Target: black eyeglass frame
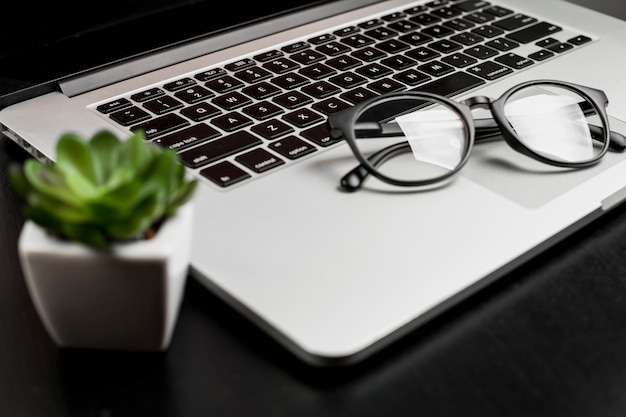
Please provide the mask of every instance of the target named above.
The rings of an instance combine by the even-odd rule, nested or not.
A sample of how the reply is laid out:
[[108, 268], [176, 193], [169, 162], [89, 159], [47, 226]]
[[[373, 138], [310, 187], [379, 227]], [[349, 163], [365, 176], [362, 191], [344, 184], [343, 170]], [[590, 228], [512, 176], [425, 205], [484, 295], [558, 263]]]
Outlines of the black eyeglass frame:
[[[474, 96], [461, 101], [456, 101], [433, 93], [414, 91], [393, 92], [369, 99], [329, 116], [327, 122], [330, 138], [335, 139], [345, 139], [360, 164], [341, 179], [342, 187], [349, 190], [357, 190], [366, 177], [370, 174], [382, 181], [396, 186], [421, 187], [442, 183], [457, 174], [467, 162], [477, 138], [477, 130], [480, 138], [501, 136], [509, 146], [520, 153], [547, 164], [567, 168], [585, 168], [596, 164], [607, 152], [611, 144], [611, 134], [607, 112], [608, 98], [602, 90], [563, 81], [544, 79], [528, 81], [517, 85], [507, 90], [498, 98], [493, 100], [485, 96]], [[355, 141], [364, 139], [355, 135], [358, 119], [369, 109], [387, 102], [403, 99], [423, 99], [441, 103], [457, 113], [463, 123], [467, 136], [466, 145], [459, 163], [455, 168], [440, 176], [425, 180], [408, 181], [389, 177], [379, 171], [376, 167], [395, 155], [406, 151], [409, 147], [408, 142], [402, 142], [383, 149], [367, 157], [361, 154]], [[595, 110], [603, 125], [594, 129], [594, 139], [602, 141], [602, 147], [599, 153], [589, 160], [572, 162], [555, 160], [546, 157], [527, 147], [507, 121], [504, 110], [504, 106], [510, 96], [523, 89], [540, 85], [560, 87], [578, 94], [594, 107], [585, 111]], [[475, 119], [470, 111], [475, 108], [490, 109], [493, 119]], [[623, 137], [620, 134], [614, 149], [624, 150]], [[378, 122], [372, 122], [379, 130], [384, 136], [384, 126]], [[410, 109], [393, 116], [407, 113]]]

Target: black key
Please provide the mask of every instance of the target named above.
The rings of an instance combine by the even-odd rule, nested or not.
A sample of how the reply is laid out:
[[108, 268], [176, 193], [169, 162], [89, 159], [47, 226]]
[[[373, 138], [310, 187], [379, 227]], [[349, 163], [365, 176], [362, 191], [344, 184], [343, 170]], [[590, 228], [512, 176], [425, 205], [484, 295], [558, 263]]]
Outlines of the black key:
[[396, 70], [402, 70], [407, 68], [416, 64], [416, 61], [408, 57], [400, 55], [396, 55], [385, 59], [381, 61], [382, 64]]
[[161, 89], [156, 87], [131, 95], [131, 99], [138, 102], [142, 102], [161, 96], [165, 94], [165, 92]]
[[588, 37], [583, 35], [579, 35], [575, 37], [568, 40], [568, 44], [569, 43], [576, 45], [581, 45], [585, 43], [587, 43], [591, 41], [591, 38]]
[[322, 63], [318, 63], [308, 66], [300, 70], [300, 74], [304, 75], [314, 80], [318, 80], [329, 77], [331, 75], [335, 74], [336, 70]]
[[509, 38], [515, 41], [526, 44], [534, 41], [562, 30], [562, 28], [558, 26], [545, 22], [540, 22], [531, 26], [506, 35]]
[[463, 71], [459, 71], [412, 89], [414, 91], [423, 91], [443, 95], [448, 97], [456, 95], [477, 87], [485, 83], [485, 81], [478, 78]]
[[449, 73], [455, 70], [453, 67], [439, 61], [433, 61], [422, 65], [418, 67], [419, 70], [428, 74], [434, 76], [438, 77]]
[[354, 34], [354, 35], [341, 39], [341, 42], [345, 43], [345, 44], [354, 48], [359, 48], [364, 47], [373, 43], [375, 43], [373, 39], [361, 34]]
[[210, 104], [205, 102], [201, 102], [193, 106], [188, 107], [181, 110], [180, 113], [194, 121], [198, 122], [217, 115], [221, 113], [221, 110]]
[[510, 74], [514, 71], [510, 68], [491, 61], [486, 61], [466, 70], [487, 80], [494, 80], [506, 75]]
[[504, 31], [495, 27], [487, 25], [486, 25], [476, 28], [472, 29], [472, 32], [483, 37], [488, 38], [493, 38], [500, 35], [504, 33]]
[[[143, 121], [151, 117], [148, 112], [135, 106], [131, 106], [130, 108], [125, 108], [122, 110], [114, 112], [110, 114], [110, 118], [120, 124], [126, 126]], [[122, 99], [112, 103], [114, 104], [126, 99]]]
[[235, 160], [243, 165], [256, 172], [261, 173], [286, 163], [281, 159], [262, 148], [257, 148], [236, 157]]
[[252, 102], [250, 98], [236, 91], [234, 91], [217, 97], [212, 100], [212, 103], [226, 110], [233, 110], [240, 107], [244, 106]]
[[256, 66], [248, 68], [235, 73], [235, 76], [245, 82], [250, 83], [255, 83], [266, 79], [270, 77], [271, 73], [264, 69]]
[[370, 89], [380, 94], [383, 94], [391, 92], [401, 91], [407, 88], [405, 85], [399, 82], [389, 78], [384, 78], [384, 79], [376, 81], [366, 86]]
[[521, 69], [529, 66], [535, 63], [531, 59], [522, 57], [516, 54], [512, 53], [508, 53], [495, 58], [495, 61], [508, 66], [515, 69]]
[[315, 104], [311, 107], [316, 110], [326, 115], [331, 114], [344, 109], [350, 107], [350, 104], [340, 99], [335, 97], [331, 97]]
[[559, 44], [554, 44], [547, 47], [546, 49], [547, 49], [554, 52], [560, 53], [573, 49], [573, 45], [571, 45], [567, 43], [557, 43]]
[[98, 106], [97, 110], [102, 113], [107, 114], [126, 108], [132, 105], [132, 104], [127, 98], [121, 98], [114, 101], [109, 102]]
[[491, 5], [486, 1], [477, 0], [471, 0], [460, 3], [459, 3], [452, 7], [464, 12], [468, 12], [484, 7]]
[[184, 104], [170, 96], [164, 96], [146, 102], [142, 105], [147, 109], [158, 115], [167, 113], [179, 108], [183, 107]]
[[439, 25], [434, 25], [436, 26], [431, 26], [422, 30], [422, 33], [436, 38], [440, 38], [445, 37], [455, 32], [451, 29], [447, 27]]
[[266, 101], [261, 101], [243, 109], [243, 112], [253, 117], [258, 120], [265, 120], [275, 116], [285, 111], [273, 103]]
[[[340, 71], [345, 71], [360, 65], [363, 63], [361, 61], [351, 56], [346, 55], [338, 57], [332, 58], [327, 61], [326, 60], [326, 64]], [[372, 59], [376, 59], [386, 55], [377, 50], [370, 51], [370, 48], [367, 48], [358, 52], [362, 54], [366, 54], [368, 58]]]
[[164, 85], [164, 88], [169, 91], [177, 91], [188, 87], [196, 84], [196, 81], [194, 79], [186, 77], [186, 78], [181, 79], [171, 82], [168, 83]]
[[280, 139], [270, 144], [270, 148], [291, 160], [299, 158], [316, 151], [317, 150], [314, 146], [292, 135], [282, 139]]
[[205, 87], [206, 86], [218, 93], [223, 93], [234, 90], [239, 87], [245, 85], [241, 81], [231, 76], [227, 75], [220, 78], [214, 79], [209, 81], [205, 83]]
[[277, 94], [282, 91], [277, 87], [266, 82], [262, 82], [257, 84], [243, 88], [242, 92], [258, 100], [261, 100], [272, 96]]
[[410, 51], [406, 53], [406, 55], [419, 61], [424, 62], [434, 59], [440, 56], [441, 54], [435, 51], [428, 48], [423, 47], [419, 47]]
[[[367, 47], [356, 51], [351, 54], [353, 57], [357, 58], [366, 62], [371, 62], [380, 58], [386, 56], [386, 54], [380, 50], [372, 47]], [[327, 64], [331, 65], [332, 60], [328, 60]]]
[[179, 91], [175, 93], [176, 97], [190, 104], [197, 103], [215, 95], [207, 89], [201, 86], [197, 85]]
[[264, 63], [263, 67], [275, 73], [280, 74], [286, 73], [300, 67], [300, 65], [294, 61], [287, 58], [280, 58]]
[[308, 108], [302, 108], [287, 114], [283, 116], [283, 119], [288, 122], [297, 127], [302, 128], [310, 126], [313, 124], [324, 120], [324, 117], [320, 114], [315, 112]]
[[210, 122], [228, 132], [232, 132], [233, 131], [244, 127], [252, 124], [254, 122], [252, 120], [245, 116], [236, 112], [231, 112], [218, 117], [217, 117]]
[[273, 79], [271, 82], [282, 88], [287, 90], [295, 88], [309, 83], [309, 79], [299, 74], [291, 72], [293, 73], [284, 74]]
[[497, 49], [501, 51], [507, 51], [515, 48], [519, 46], [520, 45], [516, 42], [512, 41], [505, 38], [500, 38], [496, 39], [492, 39], [491, 41], [486, 42], [486, 45], [495, 49]]
[[336, 93], [340, 92], [339, 88], [325, 81], [321, 81], [306, 86], [302, 88], [303, 92], [309, 95], [319, 99], [328, 97]]
[[317, 51], [325, 54], [329, 56], [337, 56], [346, 53], [350, 51], [349, 47], [341, 43], [337, 42], [330, 42], [316, 48]]
[[278, 50], [270, 50], [252, 57], [256, 60], [260, 62], [266, 62], [283, 56], [283, 52]]
[[478, 45], [471, 48], [464, 50], [465, 54], [470, 55], [476, 58], [481, 59], [486, 59], [490, 57], [498, 55], [498, 51], [483, 45]]
[[221, 134], [217, 130], [204, 123], [200, 123], [189, 127], [182, 130], [162, 137], [154, 140], [154, 142], [158, 144], [164, 148], [168, 148], [173, 150], [178, 151], [217, 137]]
[[253, 132], [259, 135], [268, 140], [273, 140], [285, 135], [294, 131], [294, 128], [279, 120], [275, 119], [272, 119], [254, 126], [251, 129]]
[[447, 54], [453, 52], [462, 48], [460, 44], [451, 40], [442, 40], [431, 43], [427, 46], [430, 48], [436, 50], [442, 53]]
[[313, 101], [311, 97], [299, 91], [292, 91], [279, 95], [273, 98], [274, 102], [288, 109], [295, 109], [309, 103]]
[[542, 61], [549, 58], [553, 57], [555, 54], [552, 52], [545, 50], [541, 50], [530, 54], [529, 57], [530, 58], [536, 61]]
[[359, 75], [351, 72], [347, 72], [342, 74], [332, 77], [328, 80], [332, 83], [344, 88], [352, 88], [362, 84], [366, 82], [366, 78]]
[[315, 126], [301, 132], [301, 136], [307, 139], [320, 146], [325, 147], [329, 146], [336, 143], [341, 140], [332, 139], [330, 138], [328, 129], [325, 123]]
[[211, 141], [179, 154], [182, 162], [187, 166], [191, 168], [197, 168], [211, 163], [262, 143], [261, 139], [246, 131], [239, 131], [239, 132], [217, 139]]
[[233, 71], [233, 72], [241, 70], [245, 68], [248, 68], [254, 65], [256, 64], [253, 60], [246, 58], [245, 58], [238, 61], [225, 65], [226, 70]]
[[475, 58], [471, 57], [462, 53], [456, 53], [443, 58], [442, 61], [446, 63], [454, 66], [458, 68], [463, 68], [479, 61]]
[[354, 89], [344, 93], [340, 95], [340, 99], [341, 98], [354, 104], [358, 103], [373, 97], [377, 96], [375, 93], [362, 87], [358, 87]]
[[134, 126], [130, 129], [133, 131], [144, 130], [148, 139], [151, 139], [173, 131], [188, 125], [190, 123], [177, 114], [171, 113], [159, 117]]
[[431, 79], [431, 77], [421, 72], [414, 69], [410, 69], [393, 76], [393, 78], [398, 80], [408, 85], [413, 86], [423, 83]]
[[282, 51], [288, 54], [294, 53], [300, 51], [309, 47], [310, 45], [306, 42], [301, 41], [281, 48]]
[[377, 63], [374, 63], [367, 65], [356, 70], [357, 73], [371, 79], [378, 79], [386, 76], [391, 74], [392, 70]]
[[498, 27], [507, 31], [512, 31], [528, 25], [537, 22], [536, 18], [531, 17], [521, 14], [517, 14], [512, 16], [494, 23], [493, 25]]
[[200, 81], [205, 82], [218, 77], [226, 74], [225, 70], [221, 68], [214, 68], [216, 69], [211, 69], [198, 74], [194, 75], [195, 78]]
[[252, 176], [228, 161], [224, 161], [212, 166], [204, 169], [199, 173], [216, 184], [222, 187], [226, 187], [247, 179]]

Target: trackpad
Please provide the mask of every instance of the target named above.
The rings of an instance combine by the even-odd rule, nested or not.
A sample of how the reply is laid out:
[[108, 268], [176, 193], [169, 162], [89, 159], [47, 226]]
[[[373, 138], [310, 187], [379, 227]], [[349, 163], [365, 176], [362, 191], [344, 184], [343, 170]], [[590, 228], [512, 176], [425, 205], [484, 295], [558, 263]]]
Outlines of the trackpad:
[[581, 169], [572, 169], [553, 167], [534, 160], [512, 149], [502, 139], [492, 142], [475, 145], [470, 159], [465, 167], [461, 169], [460, 174], [470, 180], [519, 204], [528, 208], [536, 208], [542, 205], [622, 160], [626, 154], [609, 151], [601, 161], [593, 167]]

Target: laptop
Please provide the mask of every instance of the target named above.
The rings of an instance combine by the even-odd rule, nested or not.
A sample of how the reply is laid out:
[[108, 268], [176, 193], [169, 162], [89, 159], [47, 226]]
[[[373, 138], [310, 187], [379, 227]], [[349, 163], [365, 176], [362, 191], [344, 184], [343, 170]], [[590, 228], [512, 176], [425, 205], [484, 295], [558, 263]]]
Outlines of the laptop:
[[41, 7], [17, 4], [29, 21], [4, 22], [0, 52], [0, 122], [3, 133], [42, 160], [53, 160], [57, 137], [69, 130], [87, 136], [106, 128], [123, 137], [140, 128], [155, 142], [178, 151], [188, 170], [201, 184], [195, 202], [195, 229], [190, 275], [281, 343], [293, 355], [314, 366], [350, 365], [362, 361], [425, 323], [619, 204], [626, 196], [626, 154], [609, 152], [600, 163], [589, 169], [567, 170], [535, 165], [520, 169], [528, 160], [497, 140], [475, 146], [468, 163], [448, 186], [426, 192], [410, 192], [396, 188], [385, 190], [372, 186], [350, 194], [339, 189], [339, 179], [357, 163], [345, 142], [330, 140], [324, 120], [336, 110], [389, 91], [424, 90], [457, 99], [479, 94], [496, 97], [519, 82], [537, 79], [564, 80], [604, 90], [610, 101], [608, 111], [612, 130], [626, 135], [625, 22], [559, 0], [433, 0], [276, 0], [254, 3], [163, 0], [137, 0], [116, 2], [91, 2], [83, 6], [61, 1]]

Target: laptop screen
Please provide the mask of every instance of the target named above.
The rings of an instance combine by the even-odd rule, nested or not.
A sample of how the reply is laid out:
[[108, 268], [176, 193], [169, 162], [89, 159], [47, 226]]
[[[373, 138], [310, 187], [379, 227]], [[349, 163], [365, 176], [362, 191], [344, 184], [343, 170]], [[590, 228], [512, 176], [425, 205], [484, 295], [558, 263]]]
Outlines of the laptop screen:
[[122, 60], [228, 30], [304, 8], [329, 3], [337, 0], [279, 0], [246, 2], [220, 1], [218, 8], [216, 0], [134, 0], [90, 1], [80, 2], [62, 0], [58, 1], [13, 2], [14, 18], [4, 18], [0, 30], [0, 108], [13, 103], [54, 89], [57, 80]]

